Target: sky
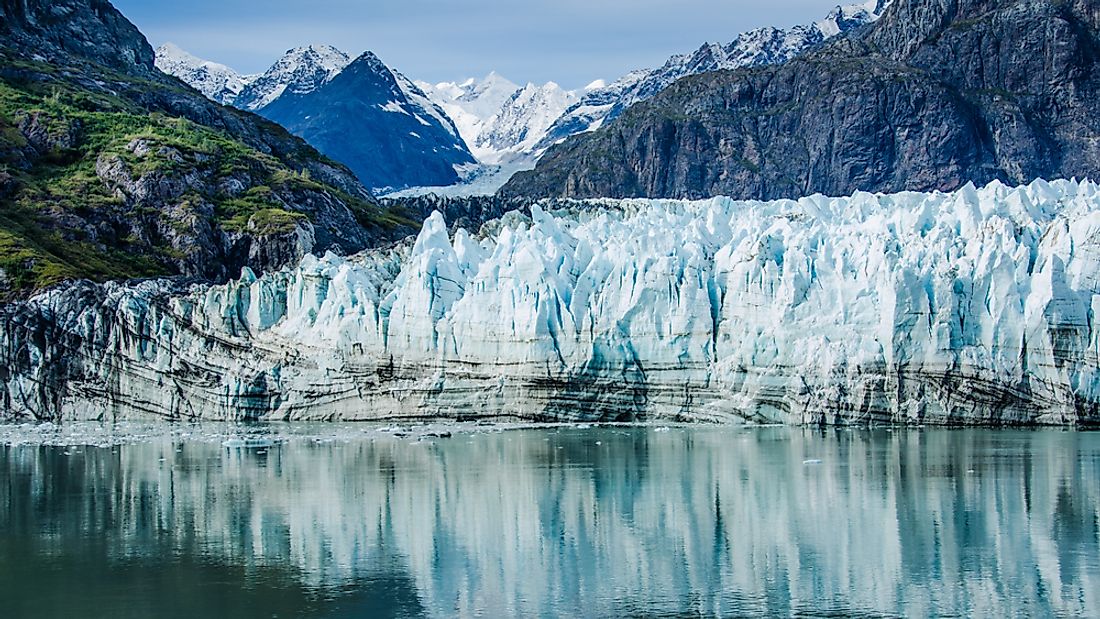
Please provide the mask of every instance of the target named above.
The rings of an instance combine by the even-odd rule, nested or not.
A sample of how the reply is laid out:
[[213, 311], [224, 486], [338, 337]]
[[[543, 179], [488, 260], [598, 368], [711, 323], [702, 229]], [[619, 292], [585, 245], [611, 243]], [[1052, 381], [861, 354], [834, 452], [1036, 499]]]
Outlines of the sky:
[[354, 56], [370, 49], [386, 63], [413, 79], [440, 82], [482, 76], [494, 70], [518, 83], [556, 81], [565, 88], [579, 88], [596, 79], [612, 80], [634, 69], [658, 66], [672, 54], [691, 52], [705, 42], [729, 42], [740, 32], [762, 26], [787, 26], [821, 19], [837, 4], [837, 0], [546, 0], [189, 0], [114, 0], [116, 6], [139, 27], [155, 47], [170, 41], [202, 58], [227, 64], [243, 73], [262, 72], [289, 48], [316, 43], [331, 44]]

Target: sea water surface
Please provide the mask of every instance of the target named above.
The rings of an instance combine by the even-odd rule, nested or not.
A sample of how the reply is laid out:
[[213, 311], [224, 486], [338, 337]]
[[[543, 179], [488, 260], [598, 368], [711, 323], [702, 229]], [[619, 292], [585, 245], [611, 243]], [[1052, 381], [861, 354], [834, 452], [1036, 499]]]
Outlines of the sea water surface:
[[383, 428], [375, 426], [76, 426], [0, 426], [0, 613], [5, 617], [294, 617], [953, 616], [1100, 616], [1100, 434], [1059, 431], [973, 430], [841, 430], [707, 427]]

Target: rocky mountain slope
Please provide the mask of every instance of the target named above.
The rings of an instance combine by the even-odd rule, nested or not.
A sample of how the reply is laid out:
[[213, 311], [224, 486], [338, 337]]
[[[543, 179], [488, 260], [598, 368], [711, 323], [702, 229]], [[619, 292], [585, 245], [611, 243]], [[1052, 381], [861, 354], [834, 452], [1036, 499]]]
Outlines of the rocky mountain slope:
[[472, 236], [462, 229], [450, 236], [442, 215], [430, 216], [415, 242], [346, 259], [331, 255], [257, 278], [249, 273], [225, 286], [186, 286], [168, 282], [62, 288], [0, 314], [0, 415], [19, 418], [71, 419], [158, 416], [180, 419], [447, 419], [456, 415], [541, 421], [654, 420], [787, 423], [1029, 424], [1088, 425], [1100, 424], [1100, 330], [1091, 318], [1100, 308], [1100, 185], [1039, 181], [1021, 188], [967, 186], [954, 193], [876, 195], [770, 202], [605, 200], [549, 212], [532, 205], [530, 219], [514, 211]]
[[818, 192], [841, 196], [857, 190], [881, 191], [954, 189], [969, 181], [1027, 182], [1036, 177], [1096, 177], [1100, 171], [1100, 51], [1097, 8], [1087, 0], [913, 0], [894, 4], [874, 26], [856, 36], [842, 37], [819, 51], [780, 66], [710, 73], [683, 79], [653, 99], [633, 107], [604, 129], [565, 143], [545, 155], [534, 172], [517, 175], [503, 191], [509, 195], [794, 197]]
[[301, 95], [287, 91], [257, 112], [309, 141], [323, 153], [347, 165], [365, 184], [380, 191], [426, 185], [448, 185], [459, 181], [459, 168], [477, 164], [454, 124], [438, 106], [431, 102], [423, 92], [404, 76], [388, 67], [374, 55], [367, 51], [339, 73], [313, 91]]
[[481, 80], [471, 79], [461, 83], [417, 84], [453, 118], [467, 144], [480, 162], [491, 165], [504, 165], [512, 171], [532, 167], [546, 149], [572, 135], [592, 131], [621, 114], [629, 106], [652, 97], [682, 77], [720, 69], [782, 63], [820, 45], [829, 38], [859, 28], [878, 19], [888, 0], [870, 0], [864, 4], [837, 7], [824, 19], [813, 24], [786, 29], [764, 28], [745, 33], [726, 46], [706, 44], [694, 53], [672, 57], [659, 69], [635, 71], [609, 84], [597, 80], [581, 91], [567, 91], [552, 83], [541, 85], [529, 84], [522, 88], [494, 73]]
[[177, 274], [220, 280], [237, 274], [244, 265], [260, 271], [296, 262], [309, 251], [351, 253], [402, 235], [414, 223], [380, 209], [371, 196], [346, 168], [328, 159], [281, 128], [254, 115], [223, 107], [154, 68], [154, 52], [140, 32], [108, 3], [99, 0], [0, 0], [0, 301], [73, 277], [104, 279]]

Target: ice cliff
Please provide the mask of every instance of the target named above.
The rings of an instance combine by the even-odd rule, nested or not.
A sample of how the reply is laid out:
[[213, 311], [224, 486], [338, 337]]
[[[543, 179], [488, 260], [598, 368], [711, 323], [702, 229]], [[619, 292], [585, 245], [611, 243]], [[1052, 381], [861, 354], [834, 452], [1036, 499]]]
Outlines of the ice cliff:
[[1100, 184], [1037, 181], [1025, 187], [967, 186], [954, 193], [857, 194], [848, 198], [807, 197], [796, 201], [596, 201], [553, 212], [512, 213], [473, 236], [462, 229], [450, 235], [441, 215], [429, 217], [415, 243], [345, 259], [331, 254], [258, 278], [247, 272], [224, 287], [152, 281], [121, 285], [71, 284], [4, 311], [0, 341], [0, 396], [5, 416], [61, 419], [145, 416], [278, 419], [511, 418], [530, 420], [655, 420], [810, 423], [864, 422], [1082, 425], [1100, 422], [1099, 330], [1092, 325], [1100, 306]]

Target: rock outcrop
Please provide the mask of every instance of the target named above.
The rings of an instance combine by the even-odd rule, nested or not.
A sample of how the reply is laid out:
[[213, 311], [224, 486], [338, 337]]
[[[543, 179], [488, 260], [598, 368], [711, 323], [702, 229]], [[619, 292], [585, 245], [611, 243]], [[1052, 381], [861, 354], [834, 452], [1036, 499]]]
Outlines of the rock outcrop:
[[0, 0], [0, 39], [6, 47], [34, 50], [34, 56], [44, 61], [57, 64], [66, 64], [77, 58], [125, 72], [139, 71], [152, 75], [154, 51], [142, 34], [107, 0]]
[[549, 213], [533, 205], [530, 218], [514, 212], [483, 227], [480, 237], [448, 232], [440, 214], [429, 218], [415, 243], [352, 258], [308, 256], [295, 268], [215, 286], [162, 281], [125, 285], [74, 284], [5, 310], [0, 319], [0, 409], [6, 417], [54, 419], [135, 417], [357, 420], [456, 418], [613, 421], [658, 420], [725, 422], [1090, 425], [1100, 423], [1100, 230], [1100, 186], [1090, 183], [1038, 181], [1022, 188], [967, 186], [954, 193], [871, 195], [762, 203], [714, 199], [701, 202], [599, 201]]
[[789, 198], [812, 194], [849, 195], [854, 191], [953, 190], [971, 181], [982, 185], [994, 179], [1017, 185], [1038, 178], [1095, 177], [1100, 171], [1100, 40], [1094, 3], [1021, 0], [910, 0], [893, 3], [873, 26], [833, 41], [820, 50], [780, 66], [711, 73], [683, 79], [654, 98], [629, 109], [619, 119], [594, 133], [570, 140], [548, 152], [534, 171], [519, 174], [502, 190], [506, 195], [590, 197], [707, 197], [720, 194], [747, 199]]

